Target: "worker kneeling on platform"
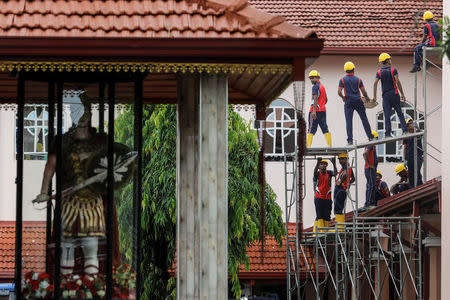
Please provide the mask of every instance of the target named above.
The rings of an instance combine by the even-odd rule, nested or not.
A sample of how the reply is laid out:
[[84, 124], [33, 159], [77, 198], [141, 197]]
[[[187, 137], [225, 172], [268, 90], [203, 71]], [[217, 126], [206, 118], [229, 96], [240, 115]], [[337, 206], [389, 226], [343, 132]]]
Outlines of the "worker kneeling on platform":
[[376, 189], [375, 198], [378, 205], [378, 201], [388, 197], [390, 196], [390, 193], [389, 188], [386, 182], [384, 181], [382, 181], [382, 173], [379, 171], [377, 171], [376, 178]]
[[309, 126], [307, 138], [307, 147], [311, 147], [312, 141], [314, 135], [317, 131], [319, 125], [325, 137], [328, 146], [331, 147], [331, 134], [328, 129], [326, 118], [326, 104], [328, 101], [325, 88], [320, 82], [320, 73], [316, 70], [312, 70], [309, 74], [309, 78], [313, 84], [312, 89], [312, 101], [309, 113]]
[[[423, 58], [423, 47], [436, 47], [438, 44], [438, 42], [441, 38], [439, 27], [441, 27], [433, 21], [434, 16], [431, 11], [427, 11], [423, 14], [423, 18], [426, 23], [424, 27], [424, 30], [422, 42], [414, 48], [414, 64], [413, 68], [408, 72], [413, 73], [420, 71], [421, 69], [420, 65], [422, 64]], [[426, 65], [426, 70], [430, 66], [428, 62]]]
[[[338, 174], [335, 182], [334, 197], [334, 205], [335, 223], [345, 223], [345, 219], [344, 212], [347, 195], [347, 191], [349, 187], [355, 180], [353, 172], [348, 162], [348, 153], [338, 153], [338, 159], [341, 166], [341, 169]], [[337, 226], [341, 227], [344, 225], [339, 225]]]
[[355, 110], [360, 116], [364, 129], [369, 140], [373, 139], [373, 136], [371, 132], [371, 128], [366, 113], [366, 109], [360, 93], [360, 90], [367, 101], [371, 101], [370, 100], [364, 87], [362, 80], [354, 75], [355, 69], [355, 65], [351, 62], [346, 62], [344, 66], [344, 71], [348, 74], [339, 80], [338, 94], [342, 99], [344, 103], [344, 110], [346, 123], [347, 141], [349, 145], [353, 145], [353, 114]]
[[[398, 77], [398, 73], [397, 69], [391, 66], [391, 56], [387, 53], [382, 53], [379, 57], [379, 61], [384, 66], [376, 72], [376, 79], [374, 83], [374, 101], [376, 101], [377, 95], [377, 85], [381, 79], [383, 112], [385, 116], [391, 116], [391, 110], [394, 109], [397, 114], [403, 133], [408, 131], [401, 105], [401, 100], [406, 102], [406, 100], [401, 83]], [[384, 121], [385, 125], [385, 137], [391, 137], [392, 132], [391, 125], [391, 118], [386, 117]], [[400, 98], [399, 91], [401, 95]]]
[[396, 165], [395, 171], [396, 173], [400, 178], [399, 182], [398, 182], [391, 187], [391, 194], [394, 195], [407, 190], [411, 188], [411, 187], [408, 180], [408, 172], [406, 169], [405, 165], [403, 163]]
[[[421, 172], [421, 169], [423, 161], [423, 156], [422, 137], [418, 135], [418, 137], [406, 139], [403, 141], [404, 151], [404, 157], [407, 163], [408, 173], [408, 180], [411, 187], [422, 185], [423, 183]], [[413, 119], [409, 118], [406, 122], [408, 126], [409, 133], [420, 132], [420, 128], [415, 128], [415, 124]], [[415, 167], [417, 164], [417, 184], [415, 184], [414, 175], [415, 177]], [[414, 140], [416, 140], [416, 156], [414, 154]]]
[[317, 227], [328, 227], [331, 215], [332, 204], [331, 197], [331, 182], [332, 178], [337, 172], [334, 159], [330, 161], [332, 161], [334, 167], [334, 171], [327, 170], [328, 162], [321, 158], [317, 158], [317, 163], [314, 169], [314, 174], [313, 179], [315, 190], [315, 195], [314, 199], [316, 214], [316, 219], [314, 223], [314, 230], [315, 232]]

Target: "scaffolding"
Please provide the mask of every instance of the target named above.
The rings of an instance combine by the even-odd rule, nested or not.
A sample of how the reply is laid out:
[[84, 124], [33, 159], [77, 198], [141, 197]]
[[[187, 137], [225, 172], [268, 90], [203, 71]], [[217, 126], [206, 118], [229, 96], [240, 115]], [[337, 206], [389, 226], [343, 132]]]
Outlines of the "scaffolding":
[[[428, 146], [440, 154], [440, 150], [427, 141], [427, 118], [441, 108], [440, 104], [428, 111], [427, 102], [427, 77], [437, 77], [427, 70], [430, 65], [442, 72], [440, 47], [423, 47], [422, 81], [423, 114], [424, 130], [396, 137], [392, 137], [339, 148], [309, 148], [303, 158], [304, 161], [313, 159], [335, 157], [340, 153], [353, 154], [348, 166], [354, 170], [356, 192], [353, 199], [347, 188], [347, 199], [351, 202], [353, 213], [351, 219], [345, 223], [334, 224], [334, 227], [318, 228], [316, 232], [299, 232], [299, 218], [296, 212], [296, 231], [295, 236], [289, 233], [289, 222], [292, 211], [298, 212], [299, 195], [305, 198], [306, 171], [302, 170], [303, 177], [302, 186], [299, 186], [298, 167], [305, 168], [305, 163], [299, 165], [297, 152], [284, 155], [286, 224], [287, 299], [376, 299], [423, 299], [422, 241], [425, 237], [422, 230], [422, 221], [420, 217], [362, 217], [358, 215], [358, 149], [365, 147], [414, 138], [414, 157], [417, 157], [417, 142], [420, 136], [423, 142], [423, 180], [427, 182], [427, 161], [429, 157], [440, 163], [439, 159], [429, 153]], [[414, 120], [418, 120], [417, 108], [418, 100], [418, 74], [414, 73]], [[417, 158], [414, 162], [414, 186], [418, 186], [417, 169]]]

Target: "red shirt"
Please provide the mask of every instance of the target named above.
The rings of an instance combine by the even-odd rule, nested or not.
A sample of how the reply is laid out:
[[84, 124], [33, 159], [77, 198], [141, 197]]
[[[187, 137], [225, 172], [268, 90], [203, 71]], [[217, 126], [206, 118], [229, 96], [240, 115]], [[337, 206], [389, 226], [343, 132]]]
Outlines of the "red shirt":
[[331, 179], [333, 175], [334, 177], [333, 171], [326, 170], [325, 174], [323, 174], [319, 169], [316, 175], [315, 175], [313, 179], [316, 185], [315, 193], [315, 197], [317, 198], [324, 199], [331, 199]]
[[318, 102], [316, 110], [317, 112], [322, 111], [326, 111], [326, 101], [327, 97], [325, 87], [319, 82], [321, 81], [318, 81], [313, 85], [312, 90], [312, 102], [310, 108], [310, 112], [314, 111], [313, 110], [314, 102], [314, 96], [317, 95], [318, 97]]
[[[352, 168], [349, 168], [347, 163], [347, 165], [344, 165], [339, 172], [337, 178], [336, 177], [336, 182], [340, 180], [341, 182], [340, 186], [345, 190], [349, 189], [348, 188], [349, 182], [351, 178], [352, 172]], [[341, 179], [342, 173], [344, 171], [345, 171], [348, 170], [347, 174], [347, 178], [344, 180]]]

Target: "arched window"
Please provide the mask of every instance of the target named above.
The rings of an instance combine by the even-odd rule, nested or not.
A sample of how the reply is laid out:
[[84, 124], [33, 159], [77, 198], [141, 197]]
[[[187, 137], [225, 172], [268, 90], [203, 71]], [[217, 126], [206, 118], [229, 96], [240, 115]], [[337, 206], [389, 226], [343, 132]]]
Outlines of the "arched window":
[[265, 150], [266, 156], [278, 157], [280, 158], [286, 153], [294, 153], [297, 142], [296, 140], [297, 124], [297, 120], [294, 108], [290, 103], [283, 99], [278, 99], [273, 101], [266, 111], [267, 118], [266, 119], [266, 129], [265, 133], [266, 137], [265, 146]]
[[[403, 158], [403, 153], [402, 142], [400, 139], [399, 141], [383, 144], [377, 145], [377, 151], [379, 162], [400, 162]], [[393, 108], [390, 115], [392, 127], [392, 131], [394, 136], [400, 136], [402, 133], [402, 131], [398, 117]], [[385, 117], [383, 112], [377, 113], [377, 130], [380, 136], [383, 137], [385, 132], [384, 127], [384, 121]], [[410, 118], [414, 119], [414, 108], [407, 103], [401, 101], [402, 110], [406, 119]], [[418, 121], [417, 119], [416, 122], [418, 124], [419, 128], [424, 129], [423, 113], [417, 112]]]

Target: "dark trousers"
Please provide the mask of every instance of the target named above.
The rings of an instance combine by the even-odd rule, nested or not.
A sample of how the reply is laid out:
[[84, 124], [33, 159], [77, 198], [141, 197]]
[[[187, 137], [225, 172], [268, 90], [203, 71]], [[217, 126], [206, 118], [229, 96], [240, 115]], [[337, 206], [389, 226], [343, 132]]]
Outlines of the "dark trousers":
[[399, 119], [403, 132], [407, 132], [407, 126], [403, 112], [402, 113], [400, 98], [399, 94], [395, 94], [395, 90], [391, 90], [393, 91], [388, 92], [383, 95], [383, 110], [384, 116], [385, 134], [386, 136], [391, 135], [392, 130], [391, 125], [391, 113], [392, 107], [395, 111]]
[[326, 199], [316, 198], [315, 196], [314, 200], [316, 213], [316, 220], [322, 219], [326, 221], [330, 221], [332, 205], [332, 203], [331, 199]]
[[428, 47], [432, 47], [432, 46], [426, 43], [422, 43], [418, 45], [414, 48], [414, 65], [419, 66], [422, 64], [423, 58], [423, 49], [421, 49], [425, 46]]
[[414, 167], [414, 160], [411, 156], [411, 158], [407, 158], [408, 176], [408, 180], [411, 188], [412, 187], [416, 186], [424, 184], [423, 183], [421, 172], [422, 162], [423, 164], [423, 159], [421, 156], [417, 158], [417, 185], [415, 185], [414, 184], [414, 175], [415, 171]]
[[311, 111], [309, 114], [309, 128], [308, 133], [315, 134], [317, 131], [319, 125], [323, 133], [327, 133], [329, 132], [326, 119], [326, 111], [318, 111], [320, 112], [316, 112], [316, 119], [311, 118]]
[[401, 183], [403, 184], [400, 184], [393, 188], [393, 195], [400, 193], [407, 190], [411, 188], [411, 186], [405, 183]]
[[345, 118], [346, 119], [347, 141], [352, 144], [353, 140], [353, 114], [355, 110], [359, 115], [361, 119], [364, 129], [368, 138], [372, 140], [373, 136], [371, 132], [371, 128], [366, 114], [366, 110], [363, 103], [360, 99], [351, 99], [347, 98], [344, 106]]
[[365, 170], [365, 176], [367, 181], [366, 188], [366, 198], [365, 207], [370, 206], [376, 206], [377, 204], [375, 197], [376, 187], [376, 169], [368, 168], [366, 169]]
[[340, 186], [335, 186], [334, 193], [334, 214], [343, 214], [343, 212], [345, 208], [345, 204], [347, 196], [347, 191]]

